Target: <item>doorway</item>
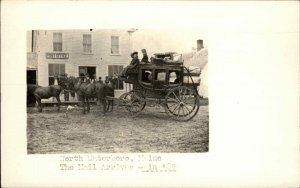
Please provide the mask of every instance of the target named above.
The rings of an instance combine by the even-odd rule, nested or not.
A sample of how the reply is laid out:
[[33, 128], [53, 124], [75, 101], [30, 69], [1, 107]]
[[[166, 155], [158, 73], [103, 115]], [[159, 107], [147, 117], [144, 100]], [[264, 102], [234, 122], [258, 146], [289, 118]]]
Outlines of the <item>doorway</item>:
[[36, 80], [37, 73], [36, 72], [38, 71], [34, 70], [27, 70], [27, 84], [37, 84], [37, 78]]
[[92, 79], [93, 79], [94, 75], [96, 75], [96, 67], [94, 66], [79, 66], [79, 76], [81, 77], [85, 77], [83, 76], [88, 75], [89, 78]]

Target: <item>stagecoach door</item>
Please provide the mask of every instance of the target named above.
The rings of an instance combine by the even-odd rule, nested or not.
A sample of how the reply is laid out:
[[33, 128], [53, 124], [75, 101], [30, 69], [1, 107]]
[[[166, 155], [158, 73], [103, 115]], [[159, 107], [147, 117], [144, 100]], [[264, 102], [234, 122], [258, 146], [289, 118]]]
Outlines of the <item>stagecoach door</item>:
[[79, 76], [82, 77], [84, 77], [87, 73], [89, 77], [91, 80], [95, 74], [96, 76], [96, 67], [94, 66], [79, 66]]

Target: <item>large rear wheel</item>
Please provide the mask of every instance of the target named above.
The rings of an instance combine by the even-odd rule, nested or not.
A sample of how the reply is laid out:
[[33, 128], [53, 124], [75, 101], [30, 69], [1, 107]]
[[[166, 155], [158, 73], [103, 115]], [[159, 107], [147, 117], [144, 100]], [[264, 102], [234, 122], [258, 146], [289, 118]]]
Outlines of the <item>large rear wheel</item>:
[[194, 90], [188, 87], [184, 86], [180, 86], [170, 90], [167, 94], [165, 98], [165, 110], [168, 115], [173, 119], [177, 120], [178, 121], [186, 121], [190, 120], [195, 117], [196, 114], [198, 113], [200, 104], [198, 95], [197, 94]]

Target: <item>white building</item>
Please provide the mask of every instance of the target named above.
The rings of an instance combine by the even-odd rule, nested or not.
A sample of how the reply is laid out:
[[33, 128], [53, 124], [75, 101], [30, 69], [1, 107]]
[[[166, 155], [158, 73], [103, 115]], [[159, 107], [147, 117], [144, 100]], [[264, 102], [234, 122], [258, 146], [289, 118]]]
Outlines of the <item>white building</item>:
[[[77, 77], [83, 74], [87, 74], [91, 77], [95, 74], [97, 78], [102, 77], [102, 81], [107, 76], [113, 76], [114, 73], [118, 73], [131, 61], [130, 54], [132, 51], [132, 34], [135, 30], [134, 29], [122, 30], [109, 29], [105, 30], [94, 30], [91, 29], [87, 30], [46, 30], [30, 31], [26, 34], [28, 39], [27, 46], [28, 51], [27, 76], [27, 83], [35, 83], [42, 86], [47, 86], [53, 84], [55, 75], [60, 76], [66, 73], [70, 76], [74, 76]], [[116, 89], [116, 95], [125, 92], [126, 87], [123, 83], [119, 83]]]

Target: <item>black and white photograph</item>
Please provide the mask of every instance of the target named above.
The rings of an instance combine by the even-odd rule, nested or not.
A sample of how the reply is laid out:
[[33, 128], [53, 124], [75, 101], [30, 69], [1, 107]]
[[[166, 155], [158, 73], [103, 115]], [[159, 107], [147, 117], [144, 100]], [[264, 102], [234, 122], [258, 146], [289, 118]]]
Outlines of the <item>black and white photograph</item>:
[[208, 56], [207, 33], [205, 29], [145, 29], [141, 28], [107, 29], [89, 29], [47, 30], [33, 30], [27, 31], [27, 148], [27, 154], [94, 153], [141, 153], [146, 152], [181, 153], [209, 152], [208, 64]]
[[189, 187], [215, 187], [300, 188], [299, 133], [299, 1], [97, 1], [69, 0], [55, 1], [1, 0], [1, 187]]

